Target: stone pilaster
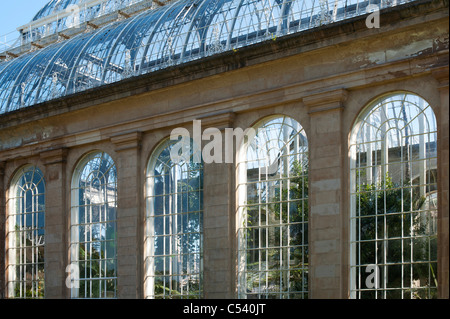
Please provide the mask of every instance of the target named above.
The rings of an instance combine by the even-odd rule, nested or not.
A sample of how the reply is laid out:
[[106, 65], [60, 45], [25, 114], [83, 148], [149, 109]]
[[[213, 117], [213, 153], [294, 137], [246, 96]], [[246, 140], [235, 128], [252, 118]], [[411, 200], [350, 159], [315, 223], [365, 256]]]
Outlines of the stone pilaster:
[[[6, 212], [6, 192], [4, 179], [4, 175], [5, 163], [0, 161], [0, 256], [5, 256], [5, 242], [6, 234], [5, 230]], [[0, 258], [0, 299], [3, 299], [5, 295], [5, 266], [6, 268], [5, 262], [5, 258]]]
[[[234, 113], [228, 112], [199, 118], [202, 122], [202, 130], [209, 128], [216, 128], [221, 131], [222, 141], [222, 163], [214, 163], [204, 164], [204, 211], [203, 215], [204, 233], [204, 297], [210, 299], [225, 299], [234, 297], [233, 292], [234, 275], [233, 268], [234, 237], [233, 233], [234, 227], [234, 213], [232, 204], [234, 203], [234, 172], [232, 163], [225, 163], [226, 156], [225, 151], [231, 151], [225, 148], [225, 128], [231, 128], [234, 117]], [[234, 149], [233, 147], [233, 158], [235, 158]], [[204, 141], [203, 144], [209, 143]]]
[[65, 270], [68, 263], [67, 254], [67, 223], [70, 213], [66, 211], [68, 194], [66, 190], [66, 163], [67, 149], [63, 148], [41, 151], [40, 156], [45, 166], [44, 176], [46, 193], [45, 202], [45, 250], [44, 254], [45, 258], [45, 298], [54, 299], [64, 298], [69, 296], [65, 283], [66, 275]]
[[310, 298], [341, 298], [341, 282], [342, 228], [343, 194], [347, 193], [342, 191], [343, 172], [343, 158], [342, 125], [341, 120], [342, 112], [348, 91], [341, 89], [314, 94], [306, 97], [302, 100], [310, 115], [311, 132], [309, 138], [310, 153], [309, 190], [310, 220], [309, 227], [310, 275]]
[[437, 79], [440, 96], [440, 112], [437, 118], [438, 124], [438, 150], [440, 150], [438, 154], [438, 176], [445, 178], [440, 178], [438, 182], [439, 197], [438, 198], [438, 271], [439, 275], [438, 280], [438, 294], [439, 298], [449, 299], [449, 290], [449, 181], [447, 177], [449, 176], [449, 86], [449, 68], [446, 66], [432, 71], [432, 75]]
[[142, 230], [144, 223], [144, 216], [141, 210], [141, 202], [142, 192], [140, 162], [141, 138], [141, 132], [130, 132], [111, 137], [111, 142], [116, 146], [117, 160], [116, 164], [118, 173], [117, 180], [118, 193], [117, 204], [117, 250], [118, 258], [117, 262], [118, 280], [118, 299], [134, 299], [142, 297], [141, 269], [142, 259]]

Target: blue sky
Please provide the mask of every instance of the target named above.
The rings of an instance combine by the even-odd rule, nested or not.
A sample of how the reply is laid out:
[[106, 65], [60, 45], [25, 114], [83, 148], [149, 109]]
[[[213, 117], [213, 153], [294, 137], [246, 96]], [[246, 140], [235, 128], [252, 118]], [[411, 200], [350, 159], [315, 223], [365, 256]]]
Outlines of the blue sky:
[[21, 26], [31, 21], [34, 16], [44, 5], [51, 0], [0, 0], [0, 36], [16, 30], [16, 28]]

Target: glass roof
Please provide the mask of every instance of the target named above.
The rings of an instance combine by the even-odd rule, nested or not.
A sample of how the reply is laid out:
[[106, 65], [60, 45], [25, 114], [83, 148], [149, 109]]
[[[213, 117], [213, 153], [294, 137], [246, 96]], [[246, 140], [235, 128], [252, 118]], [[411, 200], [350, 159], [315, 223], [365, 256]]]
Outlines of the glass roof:
[[[369, 4], [376, 4], [381, 8], [415, 0], [239, 0], [178, 0], [153, 10], [147, 10], [130, 18], [110, 24], [87, 33], [82, 33], [72, 38], [23, 55], [8, 61], [0, 63], [0, 114], [11, 112], [22, 108], [118, 81], [227, 51], [231, 51], [245, 46], [313, 28], [327, 23], [331, 23], [367, 13], [366, 9]], [[68, 6], [76, 0], [53, 0], [39, 12], [36, 17], [45, 15]]]
[[[100, 14], [105, 14], [113, 12], [126, 7], [142, 0], [51, 0], [36, 14], [32, 21], [36, 21], [47, 17], [56, 14], [62, 14], [67, 11], [77, 9], [78, 11], [82, 11], [88, 7], [90, 12], [80, 12], [81, 14], [94, 16]], [[166, 2], [168, 0], [163, 0], [159, 2], [162, 3]]]
[[35, 21], [53, 14], [55, 13], [62, 12], [67, 8], [72, 5], [76, 4], [77, 5], [81, 2], [83, 2], [83, 0], [52, 0], [46, 4], [36, 15], [33, 19], [33, 21]]

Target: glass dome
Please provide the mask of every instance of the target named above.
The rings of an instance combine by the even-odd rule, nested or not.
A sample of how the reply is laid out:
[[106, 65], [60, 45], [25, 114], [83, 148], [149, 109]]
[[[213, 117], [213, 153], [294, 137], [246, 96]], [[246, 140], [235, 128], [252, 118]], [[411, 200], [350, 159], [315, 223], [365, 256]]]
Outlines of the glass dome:
[[[369, 4], [376, 4], [381, 8], [415, 0], [399, 0], [395, 2], [383, 0], [178, 0], [156, 9], [145, 11], [126, 20], [118, 21], [87, 33], [82, 33], [70, 39], [18, 57], [10, 61], [0, 63], [0, 114], [11, 112], [22, 108], [92, 88], [116, 82], [129, 77], [137, 76], [157, 70], [199, 59], [222, 52], [234, 50], [245, 46], [313, 28], [326, 23], [331, 23], [367, 13], [366, 9]], [[63, 8], [76, 0], [53, 0], [36, 15], [42, 16]]]

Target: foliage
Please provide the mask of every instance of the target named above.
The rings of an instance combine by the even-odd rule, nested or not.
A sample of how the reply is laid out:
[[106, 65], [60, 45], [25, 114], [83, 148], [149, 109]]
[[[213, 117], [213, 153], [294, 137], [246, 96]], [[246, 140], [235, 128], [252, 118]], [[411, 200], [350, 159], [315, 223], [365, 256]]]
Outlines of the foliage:
[[[156, 298], [189, 299], [201, 297], [202, 291], [201, 281], [196, 273], [201, 273], [202, 236], [203, 184], [203, 164], [191, 162], [170, 166], [165, 166], [162, 172], [155, 172], [155, 198], [153, 210], [155, 220], [154, 225], [155, 236], [154, 240], [155, 248], [155, 268], [154, 272], [155, 280], [154, 293]], [[169, 234], [173, 245], [171, 251], [164, 250], [164, 240]], [[160, 156], [160, 162], [170, 161], [168, 149], [164, 149]], [[171, 200], [176, 200], [176, 205], [170, 206], [166, 204]], [[167, 263], [172, 263], [173, 268], [169, 274]], [[181, 172], [180, 176], [173, 176], [173, 170]]]
[[[267, 202], [266, 205], [247, 206], [245, 231], [246, 235], [247, 257], [247, 288], [254, 293], [290, 292], [289, 297], [299, 297], [301, 292], [307, 291], [308, 259], [308, 165], [302, 165], [299, 161], [294, 161], [291, 165], [289, 175], [283, 174], [275, 179], [269, 179], [260, 183], [266, 185], [264, 189], [259, 189], [261, 198], [253, 202]], [[261, 265], [268, 272], [259, 272]], [[265, 249], [255, 249], [261, 247], [266, 247], [267, 241], [269, 248]], [[249, 194], [256, 191], [249, 189]], [[266, 225], [269, 227], [257, 227]], [[282, 261], [280, 256], [284, 256]]]
[[[360, 265], [379, 264], [381, 276], [386, 276], [386, 288], [408, 287], [413, 282], [421, 287], [436, 286], [435, 272], [433, 268], [437, 264], [431, 262], [436, 249], [436, 235], [431, 229], [430, 221], [433, 217], [426, 211], [422, 209], [426, 199], [420, 192], [419, 188], [411, 187], [410, 181], [406, 181], [402, 184], [393, 182], [391, 177], [387, 174], [382, 183], [361, 184], [357, 189], [358, 224], [359, 234], [358, 262]], [[415, 298], [427, 297], [428, 290], [411, 288], [411, 290], [404, 290]], [[400, 298], [400, 290], [387, 290], [387, 298]], [[435, 289], [431, 291], [431, 297], [435, 297], [436, 291]], [[428, 279], [430, 273], [432, 278], [430, 283]], [[370, 297], [374, 293], [370, 293], [366, 296]]]
[[[44, 246], [32, 242], [30, 238], [26, 235], [25, 242], [21, 248], [16, 250], [16, 262], [17, 264], [16, 269], [17, 277], [20, 281], [14, 285], [14, 298], [24, 298], [28, 299], [33, 298], [44, 298], [45, 289], [44, 276]], [[23, 237], [26, 227], [21, 229], [19, 225], [15, 225], [16, 243], [22, 242], [19, 237]], [[21, 262], [25, 264], [20, 264], [20, 260], [19, 253], [24, 257], [27, 259]], [[24, 272], [24, 278], [20, 276], [20, 272]], [[32, 260], [33, 253], [35, 254], [36, 260]], [[36, 247], [37, 245], [37, 255], [36, 252]]]
[[[116, 297], [116, 268], [114, 259], [106, 259], [105, 250], [98, 251], [94, 247], [90, 253], [88, 246], [80, 244], [79, 247], [80, 280], [79, 298], [99, 298], [108, 297]], [[105, 244], [111, 246], [110, 249], [115, 249], [114, 242], [106, 242]]]

